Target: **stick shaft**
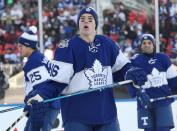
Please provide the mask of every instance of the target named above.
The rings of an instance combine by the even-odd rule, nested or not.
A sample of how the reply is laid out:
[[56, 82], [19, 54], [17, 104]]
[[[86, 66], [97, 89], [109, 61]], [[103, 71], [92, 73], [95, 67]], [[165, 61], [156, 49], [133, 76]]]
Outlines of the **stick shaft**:
[[[77, 92], [61, 96], [54, 98], [48, 99], [43, 101], [44, 103], [47, 102], [51, 102], [53, 101], [62, 99], [67, 98], [73, 96], [79, 95], [92, 92], [105, 89], [110, 88], [119, 87], [123, 85], [128, 84], [134, 82], [131, 80], [125, 80], [127, 81], [123, 81], [115, 83], [108, 85], [103, 86], [95, 88], [92, 88], [88, 90], [84, 90]], [[23, 105], [14, 107], [12, 108], [7, 109], [3, 110], [0, 111], [0, 113], [2, 113], [15, 110], [19, 109], [24, 107], [24, 103]]]
[[162, 100], [170, 98], [177, 98], [177, 95], [172, 95], [163, 97], [155, 98], [150, 99], [151, 102], [158, 101], [158, 100]]
[[65, 98], [67, 98], [73, 96], [84, 94], [96, 91], [105, 89], [110, 88], [119, 87], [126, 84], [132, 83], [132, 80], [125, 80], [127, 81], [123, 81], [115, 83], [109, 85], [103, 86], [96, 88], [92, 88], [88, 90], [84, 90], [77, 92], [65, 95], [50, 99], [42, 101], [45, 102], [50, 102], [55, 100], [59, 100]]
[[14, 121], [6, 130], [6, 131], [10, 131], [22, 118], [28, 113], [26, 112], [24, 112], [21, 116]]
[[17, 106], [11, 108], [5, 109], [0, 111], [0, 113], [3, 113], [15, 110], [20, 109], [24, 107], [24, 103], [23, 105]]

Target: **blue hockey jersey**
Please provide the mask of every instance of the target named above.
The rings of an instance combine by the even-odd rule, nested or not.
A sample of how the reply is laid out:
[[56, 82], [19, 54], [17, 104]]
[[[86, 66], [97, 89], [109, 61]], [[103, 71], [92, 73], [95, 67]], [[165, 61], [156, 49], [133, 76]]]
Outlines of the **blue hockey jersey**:
[[[50, 77], [47, 64], [48, 62], [48, 60], [38, 51], [34, 51], [28, 58], [28, 60], [23, 68], [24, 72], [25, 80], [25, 93], [27, 97], [29, 93], [34, 91], [36, 90], [39, 94], [40, 95], [45, 99], [52, 98], [58, 96], [57, 91], [55, 90], [59, 89], [55, 87], [59, 86], [50, 80], [49, 79]], [[56, 100], [56, 104], [60, 104], [57, 102]], [[55, 105], [55, 102], [51, 104]], [[58, 108], [60, 107], [56, 106], [54, 107], [58, 107]]]
[[[68, 83], [67, 87], [62, 91], [62, 94], [68, 94], [76, 92], [83, 90], [89, 90], [89, 89], [107, 85], [111, 84], [117, 79], [113, 79], [113, 73], [119, 72], [123, 76], [129, 68], [130, 61], [125, 57], [121, 51], [114, 42], [110, 39], [104, 36], [96, 35], [93, 43], [88, 43], [82, 39], [78, 35], [67, 41], [67, 40], [61, 43], [59, 49], [58, 47], [55, 53], [55, 61], [53, 61], [53, 65], [59, 65], [58, 72], [60, 73], [53, 73], [52, 78], [50, 79], [57, 81], [61, 83]], [[117, 115], [115, 103], [112, 89], [106, 89], [102, 90], [84, 94], [74, 96], [67, 98], [61, 100], [61, 105], [63, 121], [65, 122], [69, 121], [73, 121], [80, 122], [88, 124], [100, 124], [107, 123], [115, 119], [117, 119]], [[114, 75], [116, 78], [119, 75]]]
[[[160, 53], [156, 53], [152, 54], [143, 54], [135, 55], [132, 59], [131, 61], [134, 66], [138, 67], [143, 68], [147, 75], [148, 81], [141, 87], [144, 88], [150, 97], [151, 98], [155, 98], [167, 96], [171, 95], [171, 90], [177, 90], [177, 72], [174, 65], [173, 66], [167, 55]], [[152, 103], [152, 107], [156, 107], [160, 106], [167, 105], [173, 101], [172, 99], [164, 99], [166, 100], [162, 100], [155, 102]], [[136, 93], [136, 89], [134, 88], [129, 88], [130, 92], [133, 97], [135, 97]], [[138, 104], [138, 108], [141, 108], [141, 106], [139, 102]]]
[[35, 90], [35, 86], [36, 86], [40, 83], [47, 81], [49, 77], [49, 74], [44, 63], [42, 63], [43, 58], [44, 58], [42, 54], [39, 53], [41, 52], [35, 51], [30, 55], [32, 56], [29, 56], [28, 60], [23, 68], [25, 77], [25, 84], [26, 82], [25, 91], [25, 92], [27, 96], [29, 92], [33, 90], [33, 87]]

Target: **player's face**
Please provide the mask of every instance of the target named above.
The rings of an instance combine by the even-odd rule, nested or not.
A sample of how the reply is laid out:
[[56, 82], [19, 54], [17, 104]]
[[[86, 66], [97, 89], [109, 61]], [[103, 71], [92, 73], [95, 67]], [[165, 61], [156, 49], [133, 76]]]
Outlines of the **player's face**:
[[154, 49], [154, 45], [153, 45], [152, 41], [148, 40], [144, 40], [141, 45], [141, 51], [144, 53], [149, 54], [153, 53]]
[[18, 46], [20, 52], [22, 57], [28, 57], [29, 55], [28, 56], [29, 52], [28, 54], [29, 50], [29, 48], [19, 43]]
[[80, 18], [79, 22], [79, 26], [80, 34], [83, 35], [94, 35], [96, 30], [95, 29], [96, 24], [94, 18], [91, 14], [83, 14]]

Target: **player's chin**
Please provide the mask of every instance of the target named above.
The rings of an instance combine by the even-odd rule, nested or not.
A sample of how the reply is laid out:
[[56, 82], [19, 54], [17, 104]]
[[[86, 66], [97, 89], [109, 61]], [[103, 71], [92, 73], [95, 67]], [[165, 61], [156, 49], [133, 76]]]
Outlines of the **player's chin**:
[[144, 53], [145, 53], [149, 54], [153, 52], [152, 50], [148, 48], [145, 48], [141, 51]]
[[82, 34], [87, 35], [91, 35], [92, 33], [90, 31], [86, 30], [82, 32], [84, 33]]
[[143, 51], [143, 53], [148, 54], [154, 53], [151, 51]]

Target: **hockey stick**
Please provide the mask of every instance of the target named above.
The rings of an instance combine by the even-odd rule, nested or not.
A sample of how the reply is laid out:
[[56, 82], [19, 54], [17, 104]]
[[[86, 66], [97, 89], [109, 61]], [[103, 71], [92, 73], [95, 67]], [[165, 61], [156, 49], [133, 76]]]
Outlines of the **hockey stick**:
[[25, 105], [26, 104], [24, 104], [10, 108], [6, 109], [0, 111], [0, 113], [3, 113], [15, 110], [23, 108]]
[[6, 131], [10, 131], [25, 115], [26, 117], [27, 112], [23, 112], [23, 114], [12, 123], [6, 130]]
[[50, 102], [55, 100], [59, 100], [65, 98], [67, 98], [73, 96], [84, 94], [96, 91], [100, 90], [100, 91], [104, 89], [110, 88], [119, 87], [123, 85], [128, 84], [134, 82], [131, 80], [125, 80], [127, 81], [123, 81], [115, 83], [109, 85], [103, 86], [96, 88], [92, 88], [88, 90], [84, 90], [77, 92], [65, 95], [50, 99], [45, 100], [42, 102]]
[[[12, 123], [6, 130], [6, 131], [10, 131], [21, 119], [23, 119], [24, 116], [26, 116], [27, 112], [23, 112], [23, 114]], [[55, 123], [53, 124], [52, 129], [57, 127], [58, 126], [60, 122], [59, 119], [56, 119]]]
[[[92, 92], [100, 90], [100, 91], [104, 89], [110, 88], [119, 87], [123, 85], [128, 84], [134, 82], [131, 80], [125, 80], [127, 81], [123, 81], [115, 83], [108, 85], [103, 86], [95, 88], [92, 88], [88, 90], [84, 90], [77, 92], [61, 96], [49, 99], [43, 101], [41, 101], [45, 103], [46, 102], [51, 102], [56, 100], [60, 100], [61, 99], [70, 97], [83, 94]], [[19, 109], [24, 107], [24, 105], [20, 105], [22, 106], [18, 106], [11, 108], [3, 110], [0, 111], [0, 113], [2, 113], [14, 110]]]
[[150, 99], [150, 102], [154, 102], [159, 100], [163, 100], [169, 98], [177, 98], [177, 95], [172, 95], [163, 97], [155, 98]]

